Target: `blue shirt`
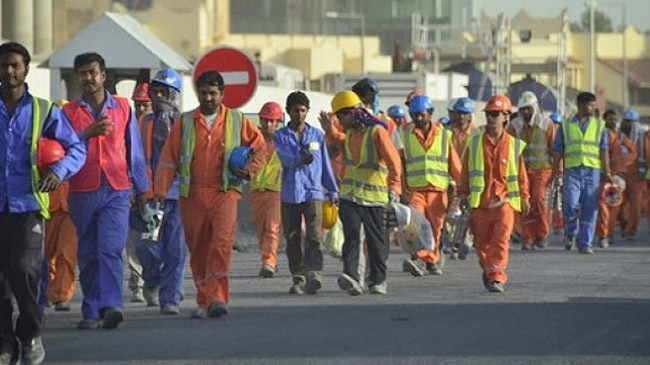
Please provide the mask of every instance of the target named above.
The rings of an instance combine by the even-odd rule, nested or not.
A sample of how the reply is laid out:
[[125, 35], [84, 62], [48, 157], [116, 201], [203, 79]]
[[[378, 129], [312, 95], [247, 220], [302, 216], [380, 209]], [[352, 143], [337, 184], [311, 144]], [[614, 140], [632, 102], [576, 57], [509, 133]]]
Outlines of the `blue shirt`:
[[[321, 131], [307, 124], [302, 136], [302, 141], [290, 126], [283, 127], [274, 133], [274, 141], [276, 152], [283, 166], [281, 196], [282, 202], [296, 204], [314, 200], [324, 200], [323, 185], [327, 190], [328, 196], [336, 198], [338, 189], [331, 166], [328, 153], [325, 147], [324, 136]], [[311, 153], [313, 157], [313, 163], [305, 165], [301, 161], [301, 151]]]
[[[34, 197], [31, 180], [31, 142], [33, 119], [33, 101], [32, 96], [25, 86], [25, 93], [11, 116], [0, 95], [0, 172], [0, 209], [4, 209], [8, 205], [10, 213], [20, 213], [38, 211], [42, 208]], [[56, 140], [62, 145], [66, 152], [65, 158], [49, 167], [60, 180], [66, 180], [80, 170], [86, 160], [86, 150], [84, 144], [78, 137], [64, 113], [57, 106], [52, 106], [50, 113], [42, 128], [42, 136]]]
[[[561, 122], [558, 126], [554, 142], [554, 150], [560, 153], [564, 153], [565, 141], [564, 143], [563, 128]], [[607, 128], [603, 128], [601, 137], [600, 146], [600, 151], [607, 151], [609, 148], [609, 136]], [[580, 123], [576, 115], [569, 121], [572, 123], [579, 123], [580, 129], [584, 133], [589, 125], [592, 121], [592, 117], [588, 121], [584, 123]], [[598, 119], [593, 118], [594, 121]]]
[[[141, 194], [146, 193], [149, 189], [149, 182], [141, 136], [139, 131], [138, 124], [132, 108], [130, 114], [125, 131], [125, 144], [127, 152], [126, 156], [127, 160], [128, 170], [136, 194]], [[90, 113], [98, 121], [105, 112], [105, 108], [117, 108], [117, 103], [112, 95], [107, 91], [105, 91], [105, 100], [104, 104], [99, 112], [95, 112], [91, 105], [82, 97], [79, 101], [79, 106], [88, 109]], [[101, 180], [103, 184], [106, 180], [103, 176]], [[79, 131], [79, 137], [84, 132]], [[84, 141], [87, 147], [88, 141]]]

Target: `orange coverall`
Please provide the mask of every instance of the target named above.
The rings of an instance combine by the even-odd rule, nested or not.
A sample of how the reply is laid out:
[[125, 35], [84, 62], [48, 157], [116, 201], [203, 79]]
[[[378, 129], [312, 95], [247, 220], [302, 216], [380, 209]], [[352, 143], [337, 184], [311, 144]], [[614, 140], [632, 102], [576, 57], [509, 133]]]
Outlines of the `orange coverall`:
[[[262, 262], [262, 263], [277, 269], [277, 255], [280, 239], [281, 209], [281, 199], [279, 191], [263, 190], [255, 190], [251, 185], [250, 200], [251, 204], [250, 209], [253, 222], [256, 230]], [[264, 164], [268, 163], [275, 151], [273, 140], [266, 142], [266, 156]]]
[[[480, 266], [489, 281], [497, 281], [501, 283], [506, 283], [508, 278], [506, 271], [509, 255], [510, 237], [514, 224], [514, 209], [506, 202], [507, 197], [506, 164], [509, 152], [509, 139], [514, 138], [504, 132], [499, 140], [495, 140], [486, 133], [483, 138], [483, 147], [485, 174], [484, 176], [485, 186], [479, 207], [471, 210], [470, 217], [470, 227], [474, 235], [474, 242]], [[520, 155], [518, 183], [522, 202], [529, 200], [529, 184], [525, 168], [524, 157]], [[469, 196], [469, 181], [468, 156], [464, 155], [463, 168], [459, 190], [460, 196]]]
[[48, 256], [49, 280], [47, 297], [50, 302], [54, 303], [71, 300], [73, 296], [75, 288], [75, 268], [77, 264], [77, 240], [76, 229], [70, 217], [67, 199], [69, 187], [68, 183], [63, 183], [59, 188], [49, 194], [50, 198], [49, 210], [51, 214], [51, 219], [46, 222], [45, 235], [45, 244]]
[[[409, 196], [410, 205], [424, 215], [431, 225], [435, 241], [437, 246], [435, 250], [430, 250], [424, 249], [417, 252], [417, 258], [427, 263], [434, 264], [440, 260], [442, 231], [446, 217], [448, 201], [447, 189], [442, 189], [430, 185], [426, 187], [407, 187], [407, 192]], [[413, 131], [419, 143], [425, 150], [429, 150], [433, 144], [435, 138], [439, 138], [442, 127], [439, 123], [432, 123], [426, 137], [420, 129], [414, 127]], [[460, 159], [456, 150], [450, 142], [449, 147], [449, 162], [448, 171], [453, 181], [456, 182], [460, 181], [461, 168], [462, 168]], [[401, 149], [402, 161], [405, 161], [404, 151]], [[408, 172], [404, 164], [405, 174], [405, 182]]]
[[[636, 158], [633, 163], [626, 165], [627, 170], [626, 179], [626, 188], [624, 194], [626, 198], [625, 205], [623, 206], [625, 223], [624, 234], [627, 237], [635, 237], [644, 202], [643, 198], [645, 193], [647, 183], [644, 176], [642, 180], [638, 175], [639, 173]], [[637, 151], [637, 158], [639, 153], [644, 153], [644, 151]], [[635, 150], [637, 149], [635, 145]]]
[[[191, 178], [189, 196], [179, 198], [180, 211], [190, 256], [190, 265], [197, 290], [197, 303], [200, 308], [207, 308], [214, 302], [229, 303], [229, 278], [231, 255], [236, 229], [237, 201], [241, 198], [241, 194], [234, 190], [222, 191], [222, 171], [224, 167], [225, 125], [226, 107], [221, 103], [220, 111], [211, 130], [198, 108], [191, 112], [195, 125], [196, 143], [191, 165]], [[164, 148], [156, 174], [154, 194], [166, 196], [180, 166], [180, 153], [182, 133], [182, 124], [180, 120], [176, 120]], [[261, 132], [248, 118], [243, 118], [241, 129], [241, 145], [253, 147], [254, 152], [253, 159], [249, 167], [249, 172], [252, 176], [260, 167], [265, 157], [265, 142]]]
[[[527, 166], [526, 171], [528, 176], [530, 188], [530, 212], [524, 216], [515, 212], [515, 217], [519, 219], [522, 244], [531, 245], [537, 241], [547, 238], [549, 233], [549, 215], [546, 200], [547, 193], [552, 181], [552, 167], [540, 169], [534, 169]], [[550, 156], [555, 137], [555, 126], [550, 122], [546, 132], [546, 141], [549, 148], [549, 164], [553, 165]], [[524, 142], [529, 143], [532, 137], [533, 127], [524, 123], [521, 138]], [[516, 134], [515, 128], [510, 124], [507, 129], [508, 134], [515, 136]]]

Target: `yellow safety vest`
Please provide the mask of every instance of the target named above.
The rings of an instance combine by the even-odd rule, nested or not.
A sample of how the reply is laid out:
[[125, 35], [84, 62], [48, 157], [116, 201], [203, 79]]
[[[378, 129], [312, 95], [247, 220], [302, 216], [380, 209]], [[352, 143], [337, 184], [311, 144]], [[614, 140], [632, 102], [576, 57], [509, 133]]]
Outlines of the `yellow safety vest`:
[[[432, 185], [438, 188], [446, 190], [449, 184], [449, 146], [452, 136], [452, 132], [444, 128], [440, 128], [440, 135], [435, 137], [432, 145], [426, 152], [419, 142], [414, 132], [414, 128], [411, 124], [406, 130], [402, 131], [402, 138], [406, 163], [406, 182], [408, 187], [426, 187]], [[431, 128], [436, 128], [432, 123]]]
[[353, 161], [349, 146], [350, 132], [347, 133], [345, 139], [345, 173], [341, 189], [341, 196], [352, 195], [357, 198], [366, 202], [384, 204], [388, 203], [388, 189], [387, 185], [388, 173], [388, 169], [384, 163], [379, 162], [375, 149], [374, 142], [374, 136], [380, 126], [373, 126], [368, 128], [362, 142], [359, 163], [355, 165]]
[[38, 167], [38, 142], [41, 136], [42, 130], [48, 116], [49, 116], [53, 103], [47, 100], [32, 96], [32, 102], [33, 106], [32, 115], [32, 130], [30, 148], [31, 172], [31, 183], [34, 196], [40, 207], [40, 213], [44, 219], [50, 219], [49, 206], [49, 193], [38, 192], [38, 184], [40, 180], [40, 175]]
[[[232, 189], [242, 192], [242, 183], [231, 175], [228, 166], [229, 159], [232, 152], [235, 148], [239, 147], [241, 143], [242, 113], [238, 110], [228, 109], [226, 113], [225, 130], [225, 145], [224, 158], [222, 168], [222, 189], [225, 193], [228, 189]], [[180, 196], [185, 198], [189, 196], [191, 169], [191, 165], [196, 142], [195, 121], [192, 116], [192, 112], [185, 112], [182, 116], [182, 134], [180, 152], [180, 166], [179, 189]]]
[[[550, 150], [546, 138], [546, 133], [534, 124], [531, 137], [523, 153], [524, 160], [527, 168], [535, 170], [548, 169], [552, 167]], [[522, 139], [519, 132], [517, 138]]]
[[275, 150], [271, 157], [253, 177], [251, 183], [251, 190], [256, 191], [272, 191], [279, 192], [281, 189], [281, 175], [282, 167], [281, 162]]
[[580, 130], [580, 124], [569, 119], [564, 121], [562, 124], [565, 148], [564, 155], [564, 165], [566, 169], [582, 166], [598, 169], [601, 169], [600, 152], [600, 146], [602, 135], [602, 131], [605, 127], [605, 123], [592, 116], [584, 133]]
[[[484, 133], [480, 133], [468, 139], [467, 149], [469, 154], [468, 157], [469, 181], [470, 192], [469, 203], [472, 208], [478, 208], [480, 204], [482, 194], [485, 188], [485, 168], [483, 150], [483, 139]], [[506, 169], [506, 177], [507, 195], [508, 201], [515, 211], [521, 212], [521, 200], [519, 186], [519, 158], [527, 143], [504, 132], [503, 138], [509, 138], [509, 151]]]

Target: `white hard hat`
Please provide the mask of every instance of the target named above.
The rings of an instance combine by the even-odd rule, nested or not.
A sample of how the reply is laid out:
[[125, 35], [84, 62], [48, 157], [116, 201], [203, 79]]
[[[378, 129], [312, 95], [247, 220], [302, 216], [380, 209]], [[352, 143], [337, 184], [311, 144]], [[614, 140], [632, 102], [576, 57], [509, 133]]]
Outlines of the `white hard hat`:
[[538, 103], [538, 99], [534, 93], [530, 91], [525, 91], [527, 92], [522, 93], [518, 101], [517, 107], [519, 108], [531, 106]]

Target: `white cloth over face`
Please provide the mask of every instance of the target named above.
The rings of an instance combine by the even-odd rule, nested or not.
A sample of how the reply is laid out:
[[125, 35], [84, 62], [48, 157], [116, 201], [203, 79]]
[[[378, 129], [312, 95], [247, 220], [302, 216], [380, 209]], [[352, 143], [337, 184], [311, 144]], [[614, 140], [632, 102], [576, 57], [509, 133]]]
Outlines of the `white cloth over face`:
[[[539, 128], [544, 132], [546, 132], [551, 122], [549, 118], [544, 117], [540, 110], [538, 103], [534, 103], [530, 106], [534, 109], [531, 117], [530, 124]], [[514, 129], [515, 127], [516, 136], [519, 137], [524, 126], [525, 122], [520, 113], [512, 122]]]

